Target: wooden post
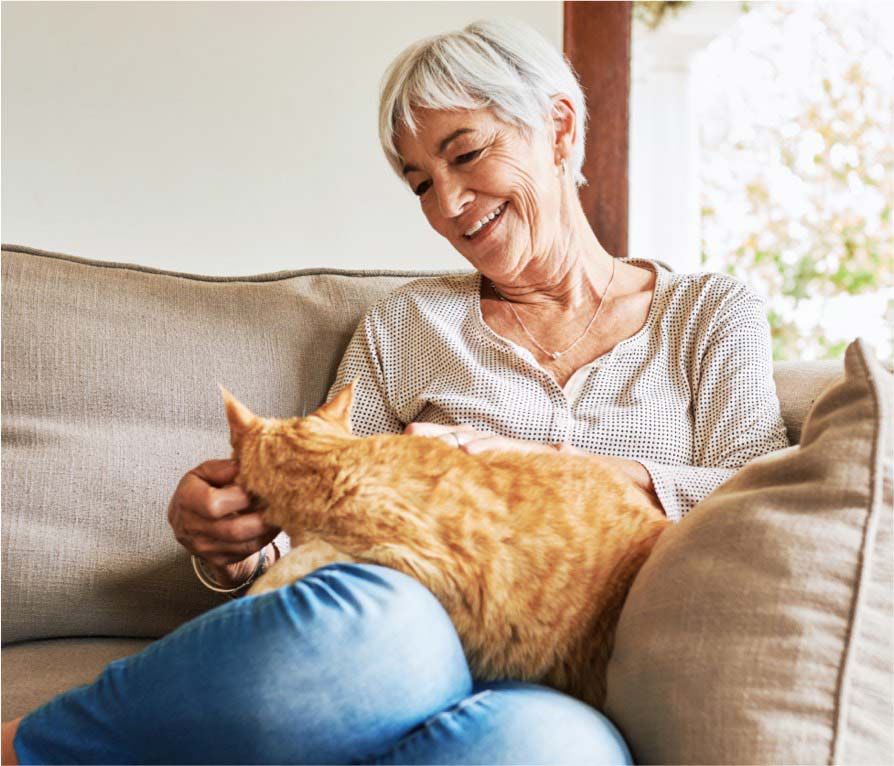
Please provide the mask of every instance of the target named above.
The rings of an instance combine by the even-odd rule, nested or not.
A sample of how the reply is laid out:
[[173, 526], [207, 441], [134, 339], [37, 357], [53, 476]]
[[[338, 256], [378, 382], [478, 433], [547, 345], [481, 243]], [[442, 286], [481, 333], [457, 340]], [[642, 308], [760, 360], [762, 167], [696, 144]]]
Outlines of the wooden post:
[[618, 257], [627, 257], [628, 203], [628, 137], [629, 123], [631, 2], [578, 2], [566, 0], [564, 4], [564, 52], [577, 74], [582, 85], [588, 108], [588, 129], [583, 170], [589, 184], [579, 190], [584, 210], [598, 238], [607, 251]]

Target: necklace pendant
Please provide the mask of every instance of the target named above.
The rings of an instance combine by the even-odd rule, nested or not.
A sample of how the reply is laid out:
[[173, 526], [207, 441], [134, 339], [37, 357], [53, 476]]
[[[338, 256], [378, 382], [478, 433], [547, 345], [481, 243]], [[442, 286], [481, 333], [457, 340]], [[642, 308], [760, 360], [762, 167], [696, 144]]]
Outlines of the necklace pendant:
[[563, 352], [551, 352], [550, 355], [553, 360], [557, 360], [561, 357], [562, 353]]

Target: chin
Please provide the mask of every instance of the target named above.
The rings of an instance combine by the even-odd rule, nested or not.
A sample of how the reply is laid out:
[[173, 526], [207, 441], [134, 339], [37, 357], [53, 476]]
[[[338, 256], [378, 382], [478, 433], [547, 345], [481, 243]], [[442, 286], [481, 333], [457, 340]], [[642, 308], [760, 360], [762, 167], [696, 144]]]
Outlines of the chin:
[[477, 246], [469, 246], [473, 243], [465, 241], [452, 243], [455, 249], [478, 271], [485, 271], [495, 279], [499, 279], [503, 275], [507, 276], [518, 273], [518, 265], [523, 261], [527, 260], [511, 238], [500, 238], [490, 242], [484, 242]]

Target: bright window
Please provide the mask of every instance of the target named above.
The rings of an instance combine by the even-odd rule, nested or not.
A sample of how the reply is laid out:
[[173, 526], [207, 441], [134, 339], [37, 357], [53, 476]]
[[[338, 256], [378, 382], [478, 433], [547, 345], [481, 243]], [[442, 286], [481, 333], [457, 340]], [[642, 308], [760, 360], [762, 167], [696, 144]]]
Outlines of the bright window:
[[[894, 359], [894, 76], [894, 5], [886, 3], [751, 3], [736, 21], [693, 57], [690, 71], [693, 112], [698, 126], [698, 181], [701, 216], [701, 267], [738, 275], [767, 298], [776, 359], [837, 358], [851, 339], [862, 335], [883, 359]], [[686, 7], [677, 12], [682, 23]]]

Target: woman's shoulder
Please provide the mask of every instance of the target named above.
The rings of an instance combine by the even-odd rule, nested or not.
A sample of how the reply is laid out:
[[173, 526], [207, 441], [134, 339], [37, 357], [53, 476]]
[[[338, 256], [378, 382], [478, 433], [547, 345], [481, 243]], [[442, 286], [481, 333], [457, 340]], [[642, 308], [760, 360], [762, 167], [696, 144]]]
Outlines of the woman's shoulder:
[[480, 275], [472, 270], [462, 272], [450, 272], [442, 274], [434, 274], [412, 280], [398, 287], [388, 295], [385, 299], [402, 300], [448, 300], [460, 297], [467, 297], [478, 287]]
[[659, 260], [639, 259], [625, 259], [628, 263], [646, 268], [652, 268], [657, 274], [657, 289], [661, 294], [660, 298], [668, 311], [682, 311], [688, 314], [695, 312], [703, 314], [727, 310], [736, 306], [763, 305], [763, 298], [743, 280], [729, 274], [706, 271], [684, 272], [674, 271], [671, 267]]
[[477, 298], [479, 286], [479, 274], [475, 272], [450, 272], [413, 279], [399, 286], [371, 305], [367, 311], [367, 319], [389, 323], [398, 322], [403, 323], [414, 317], [443, 317], [452, 313], [467, 310], [472, 298]]

